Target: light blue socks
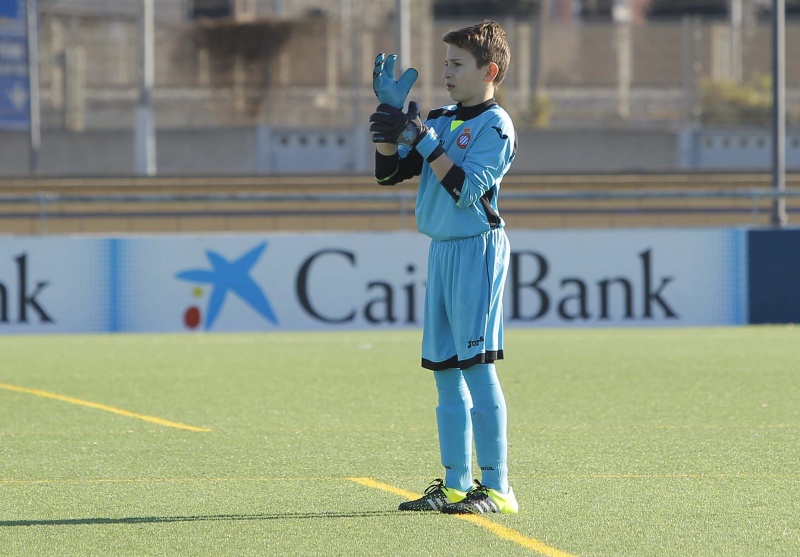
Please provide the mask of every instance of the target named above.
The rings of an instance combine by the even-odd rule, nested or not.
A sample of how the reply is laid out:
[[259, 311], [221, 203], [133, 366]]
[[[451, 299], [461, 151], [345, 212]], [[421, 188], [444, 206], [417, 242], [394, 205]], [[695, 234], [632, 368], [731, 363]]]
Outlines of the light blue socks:
[[507, 463], [507, 410], [504, 395], [499, 382], [494, 364], [477, 364], [463, 371], [455, 369], [434, 372], [438, 394], [438, 405], [436, 411], [442, 464], [445, 468], [445, 486], [467, 492], [472, 487], [472, 446], [473, 430], [478, 463], [482, 472], [481, 484], [505, 494], [509, 490]]
[[479, 364], [462, 371], [474, 404], [471, 411], [477, 457], [482, 473], [481, 484], [505, 494], [509, 489], [507, 465], [507, 410], [504, 395], [499, 382], [494, 364]]
[[445, 469], [445, 486], [467, 492], [472, 486], [472, 423], [470, 416], [472, 401], [467, 385], [459, 368], [433, 372], [438, 392], [438, 404], [436, 412], [442, 465]]

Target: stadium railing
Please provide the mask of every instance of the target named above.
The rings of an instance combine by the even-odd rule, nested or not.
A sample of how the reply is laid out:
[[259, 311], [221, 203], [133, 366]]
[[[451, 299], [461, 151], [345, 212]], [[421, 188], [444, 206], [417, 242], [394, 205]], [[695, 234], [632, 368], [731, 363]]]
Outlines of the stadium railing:
[[[341, 176], [335, 177], [174, 178], [0, 179], [0, 234], [209, 233], [216, 232], [414, 230], [415, 184], [394, 188], [379, 188], [369, 176]], [[727, 226], [760, 226], [770, 224], [775, 199], [785, 199], [789, 214], [800, 207], [800, 173], [787, 176], [787, 189], [781, 193], [772, 188], [767, 174], [694, 174], [620, 175], [508, 176], [501, 189], [501, 214], [512, 228], [580, 228]]]

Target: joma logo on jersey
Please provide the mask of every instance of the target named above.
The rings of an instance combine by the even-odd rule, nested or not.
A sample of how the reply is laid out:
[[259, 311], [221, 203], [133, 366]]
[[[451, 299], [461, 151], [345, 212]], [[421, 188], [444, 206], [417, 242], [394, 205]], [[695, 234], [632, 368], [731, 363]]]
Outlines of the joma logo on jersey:
[[468, 341], [468, 348], [471, 348], [479, 346], [480, 344], [484, 342], [484, 338], [482, 335], [479, 339], [473, 340]]
[[471, 139], [470, 128], [466, 128], [461, 135], [457, 138], [456, 143], [459, 148], [464, 149], [467, 147]]

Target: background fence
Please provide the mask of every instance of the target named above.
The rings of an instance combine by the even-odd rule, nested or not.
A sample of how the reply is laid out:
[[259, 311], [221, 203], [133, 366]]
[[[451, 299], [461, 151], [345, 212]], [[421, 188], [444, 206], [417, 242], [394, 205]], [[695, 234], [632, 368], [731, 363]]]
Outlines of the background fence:
[[[378, 199], [370, 178], [372, 149], [365, 123], [376, 102], [369, 83], [375, 52], [398, 50], [397, 0], [295, 0], [240, 0], [252, 8], [249, 16], [235, 20], [194, 20], [188, 17], [189, 0], [157, 0], [156, 7], [154, 108], [158, 139], [157, 165], [159, 176], [195, 177], [206, 184], [193, 193], [207, 199], [102, 199], [102, 195], [180, 195], [161, 182], [142, 182], [131, 192], [108, 179], [83, 194], [62, 185], [68, 181], [23, 180], [26, 192], [17, 192], [14, 180], [0, 182], [3, 215], [0, 231], [9, 233], [293, 229], [346, 227], [382, 229], [409, 228], [406, 194]], [[651, 173], [720, 170], [766, 171], [770, 147], [770, 24], [757, 17], [745, 18], [742, 24], [721, 19], [635, 20], [629, 24], [599, 19], [566, 19], [532, 13], [501, 19], [513, 46], [512, 67], [497, 97], [511, 113], [520, 134], [520, 151], [503, 192], [518, 192], [508, 197], [503, 212], [515, 225], [529, 227], [724, 225], [766, 224], [772, 199], [767, 175], [760, 174], [745, 186], [729, 185], [703, 199], [685, 197], [683, 190], [706, 191], [707, 175], [688, 181], [675, 190], [654, 191]], [[119, 176], [139, 172], [134, 133], [141, 78], [140, 1], [104, 0], [40, 0], [40, 61], [43, 136], [38, 176]], [[421, 75], [412, 95], [426, 108], [451, 102], [441, 84], [442, 34], [480, 19], [434, 19], [430, 0], [411, 0], [410, 52], [400, 60], [419, 69]], [[235, 197], [255, 193], [229, 176], [259, 176], [257, 194], [270, 189], [268, 176], [312, 174], [305, 182], [347, 183], [361, 189], [358, 199], [292, 199], [285, 196], [290, 179], [282, 178], [278, 199], [245, 200]], [[790, 19], [787, 26], [787, 167], [800, 169], [800, 63], [800, 20]], [[623, 173], [612, 180], [585, 175], [586, 189], [605, 188], [606, 199], [571, 190], [553, 197], [536, 173]], [[20, 131], [0, 133], [0, 176], [26, 175], [27, 139]], [[616, 186], [634, 175], [638, 181], [635, 197], [616, 198]], [[574, 178], [568, 175], [549, 185], [562, 188]], [[227, 196], [231, 203], [213, 203], [214, 196]]]
[[[530, 17], [501, 20], [513, 44], [512, 66], [499, 95], [519, 127], [595, 125], [672, 126], [690, 123], [769, 123], [770, 89], [764, 77], [770, 73], [770, 23], [752, 19], [741, 27], [726, 21], [691, 18], [620, 25], [610, 21], [577, 21], [541, 20], [533, 13]], [[156, 4], [156, 44], [155, 105], [157, 126], [167, 128], [268, 124], [278, 126], [345, 126], [364, 122], [375, 105], [369, 82], [375, 52], [397, 50], [397, 23], [392, 10], [396, 0], [339, 0], [323, 11], [303, 7], [313, 3], [285, 3], [284, 17], [264, 8], [252, 20], [236, 23], [186, 21], [184, 0], [159, 0]], [[76, 130], [132, 127], [138, 95], [139, 63], [138, 2], [41, 0], [41, 61], [44, 126]], [[476, 20], [433, 19], [426, 2], [413, 2], [409, 64], [421, 70], [414, 93], [426, 108], [449, 102], [440, 77], [443, 48], [440, 38], [445, 32]], [[787, 24], [787, 99], [790, 122], [800, 120], [800, 64], [792, 63], [800, 49], [800, 22], [790, 19]]]

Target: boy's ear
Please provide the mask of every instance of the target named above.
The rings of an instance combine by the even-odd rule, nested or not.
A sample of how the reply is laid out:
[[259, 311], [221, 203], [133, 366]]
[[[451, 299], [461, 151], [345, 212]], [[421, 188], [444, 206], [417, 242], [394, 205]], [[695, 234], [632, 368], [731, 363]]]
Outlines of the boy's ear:
[[490, 83], [494, 81], [499, 72], [499, 68], [497, 64], [493, 62], [489, 62], [489, 63], [486, 67], [485, 75], [484, 80], [485, 82]]

